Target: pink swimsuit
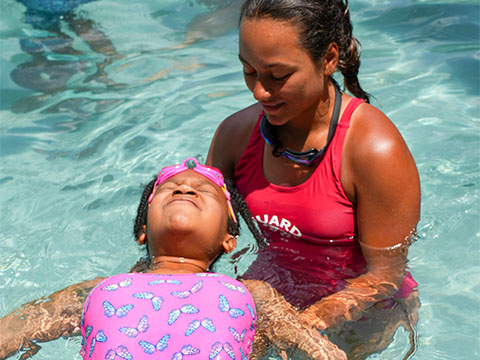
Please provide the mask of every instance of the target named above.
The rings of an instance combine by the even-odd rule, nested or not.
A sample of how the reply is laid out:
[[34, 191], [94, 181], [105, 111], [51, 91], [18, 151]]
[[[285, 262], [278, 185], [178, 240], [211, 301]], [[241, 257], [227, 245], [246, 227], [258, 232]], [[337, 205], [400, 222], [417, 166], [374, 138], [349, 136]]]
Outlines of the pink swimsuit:
[[248, 359], [255, 331], [256, 314], [252, 297], [246, 288], [239, 282], [225, 275], [209, 273], [168, 275], [141, 273], [118, 274], [105, 279], [92, 290], [85, 302], [82, 316], [81, 329], [83, 338], [81, 354], [84, 359], [110, 360], [155, 359], [189, 360], [200, 359]]
[[268, 182], [263, 173], [263, 156], [265, 143], [259, 128], [261, 113], [254, 129], [249, 142], [235, 169], [234, 177], [237, 188], [244, 197], [252, 214], [257, 220], [269, 243], [268, 248], [260, 252], [256, 260], [242, 277], [267, 281], [281, 293], [293, 305], [303, 308], [345, 287], [347, 279], [355, 278], [366, 272], [366, 263], [356, 237], [355, 206], [348, 198], [343, 189], [340, 178], [341, 160], [344, 142], [350, 123], [351, 115], [364, 100], [353, 98], [347, 105], [337, 126], [335, 134], [321, 161], [309, 179], [300, 185], [289, 187], [276, 185]]

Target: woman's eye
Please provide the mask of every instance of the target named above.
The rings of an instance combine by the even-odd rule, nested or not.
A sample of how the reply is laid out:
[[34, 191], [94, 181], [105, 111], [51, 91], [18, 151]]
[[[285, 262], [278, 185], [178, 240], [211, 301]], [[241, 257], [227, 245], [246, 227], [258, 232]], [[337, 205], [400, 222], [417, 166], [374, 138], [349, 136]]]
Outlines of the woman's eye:
[[291, 75], [292, 74], [288, 74], [286, 75], [280, 76], [276, 76], [272, 75], [273, 79], [276, 81], [286, 81]]
[[245, 76], [251, 76], [255, 75], [256, 72], [254, 71], [247, 71], [245, 68], [243, 71]]

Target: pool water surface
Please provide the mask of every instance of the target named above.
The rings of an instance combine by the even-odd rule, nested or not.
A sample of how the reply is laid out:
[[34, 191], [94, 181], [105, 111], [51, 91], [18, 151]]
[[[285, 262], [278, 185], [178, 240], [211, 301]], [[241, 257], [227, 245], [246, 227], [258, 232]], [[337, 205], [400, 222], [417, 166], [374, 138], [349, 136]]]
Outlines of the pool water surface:
[[[137, 204], [144, 186], [163, 165], [177, 163], [191, 155], [204, 161], [215, 129], [225, 117], [254, 102], [244, 83], [238, 56], [236, 22], [238, 1], [188, 1], [176, 0], [156, 1], [100, 0], [82, 3], [60, 16], [42, 17], [37, 9], [26, 10], [29, 1], [3, 0], [0, 6], [0, 159], [0, 318], [22, 304], [85, 279], [127, 271], [143, 253], [133, 240], [132, 229]], [[374, 98], [372, 102], [388, 115], [401, 131], [417, 163], [422, 183], [422, 209], [418, 240], [409, 249], [410, 270], [418, 284], [421, 302], [417, 332], [418, 344], [413, 359], [478, 359], [480, 355], [480, 187], [479, 89], [480, 85], [480, 13], [478, 1], [402, 0], [359, 0], [350, 2], [354, 33], [363, 46], [360, 82]], [[36, 359], [79, 359], [80, 337], [44, 343]], [[403, 359], [410, 346], [407, 332], [399, 328], [391, 345], [371, 359]], [[249, 250], [232, 265], [229, 256], [221, 259], [216, 270], [232, 276], [247, 269], [255, 254]], [[254, 242], [244, 225], [242, 247]], [[88, 36], [100, 39], [94, 52], [88, 45]]]

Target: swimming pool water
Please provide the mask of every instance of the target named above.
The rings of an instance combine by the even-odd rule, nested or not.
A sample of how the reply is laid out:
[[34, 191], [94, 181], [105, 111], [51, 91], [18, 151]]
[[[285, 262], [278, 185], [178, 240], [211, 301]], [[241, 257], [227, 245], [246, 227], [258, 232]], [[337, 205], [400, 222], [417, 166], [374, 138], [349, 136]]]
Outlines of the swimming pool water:
[[[237, 56], [237, 36], [235, 28], [235, 1], [157, 1], [99, 0], [78, 6], [74, 12], [83, 25], [94, 22], [90, 35], [100, 36], [105, 52], [110, 40], [118, 54], [105, 67], [105, 75], [97, 74], [97, 64], [108, 58], [99, 51], [94, 51], [67, 25], [68, 15], [59, 21], [59, 29], [70, 38], [75, 53], [59, 54], [39, 43], [39, 38], [54, 37], [25, 14], [25, 6], [14, 0], [3, 0], [1, 4], [0, 31], [0, 215], [0, 317], [28, 301], [85, 279], [127, 271], [141, 255], [131, 235], [136, 208], [144, 184], [165, 164], [176, 163], [190, 155], [205, 159], [211, 137], [222, 118], [253, 102], [244, 84]], [[422, 217], [418, 227], [420, 239], [411, 246], [409, 255], [411, 272], [419, 283], [421, 306], [419, 314], [417, 359], [477, 359], [480, 355], [480, 248], [479, 166], [480, 160], [479, 108], [480, 66], [479, 6], [477, 1], [361, 0], [350, 3], [356, 35], [363, 45], [360, 81], [375, 98], [374, 103], [394, 121], [404, 136], [417, 162], [422, 182]], [[79, 358], [80, 337], [43, 344], [35, 359]], [[391, 345], [383, 353], [370, 356], [376, 359], [402, 359], [409, 346], [407, 333], [400, 329]], [[254, 255], [248, 251], [236, 264], [238, 273], [245, 269]], [[219, 264], [219, 271], [234, 275], [230, 260], [224, 257]], [[254, 243], [245, 229], [241, 238], [244, 245]], [[26, 51], [41, 48], [34, 58]], [[64, 39], [57, 46], [67, 46]]]

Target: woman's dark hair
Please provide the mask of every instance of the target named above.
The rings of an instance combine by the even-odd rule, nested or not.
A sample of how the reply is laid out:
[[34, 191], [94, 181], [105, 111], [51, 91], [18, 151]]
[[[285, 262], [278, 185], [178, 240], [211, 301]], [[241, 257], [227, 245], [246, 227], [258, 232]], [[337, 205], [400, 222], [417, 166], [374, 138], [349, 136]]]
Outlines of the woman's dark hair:
[[347, 89], [355, 96], [369, 102], [369, 95], [361, 88], [358, 78], [360, 63], [360, 43], [352, 34], [353, 27], [350, 18], [348, 7], [348, 0], [302, 0], [246, 0], [242, 5], [240, 17], [240, 22], [244, 19], [254, 19], [269, 18], [275, 20], [291, 22], [298, 26], [300, 42], [309, 53], [313, 61], [320, 59], [325, 55], [329, 45], [333, 42], [337, 43], [339, 50], [339, 59], [338, 68], [344, 77], [344, 83]]

